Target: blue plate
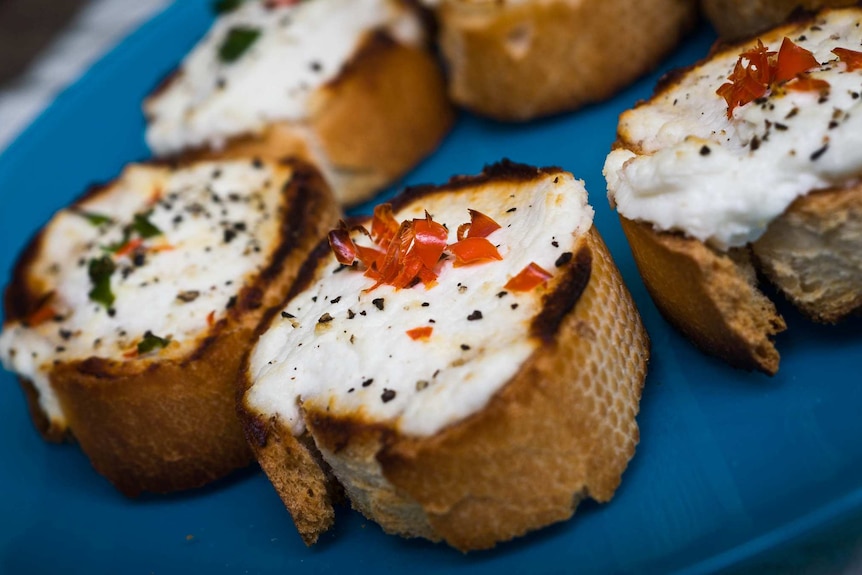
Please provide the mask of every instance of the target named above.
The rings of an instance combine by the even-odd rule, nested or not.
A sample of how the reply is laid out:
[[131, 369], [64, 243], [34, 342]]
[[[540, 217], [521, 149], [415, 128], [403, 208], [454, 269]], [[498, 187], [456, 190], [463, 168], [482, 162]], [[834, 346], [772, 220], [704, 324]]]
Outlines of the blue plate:
[[[862, 383], [859, 366], [862, 338], [859, 320], [835, 328], [810, 325], [789, 308], [782, 308], [790, 329], [777, 339], [783, 358], [780, 374], [773, 378], [736, 371], [701, 354], [669, 327], [646, 295], [614, 213], [608, 207], [601, 167], [614, 138], [618, 113], [650, 94], [660, 70], [608, 102], [548, 120], [510, 127], [463, 114], [439, 151], [408, 175], [402, 184], [446, 181], [451, 174], [479, 172], [484, 164], [506, 157], [526, 163], [562, 166], [585, 180], [596, 210], [596, 221], [631, 289], [653, 340], [653, 356], [639, 416], [642, 441], [614, 499], [607, 505], [583, 504], [574, 519], [489, 551], [463, 555], [442, 545], [391, 537], [353, 511], [341, 509], [335, 529], [311, 550], [303, 545], [273, 489], [256, 468], [205, 489], [175, 496], [126, 500], [95, 472], [76, 446], [45, 444], [34, 430], [13, 375], [0, 372], [0, 573], [153, 573], [388, 572], [392, 571], [485, 573], [578, 571], [584, 573], [704, 573], [745, 564], [754, 558], [843, 525], [859, 526], [862, 515]], [[201, 35], [210, 22], [209, 1], [180, 1], [137, 31], [65, 93], [0, 157], [0, 276], [5, 284], [17, 253], [39, 226], [92, 182], [112, 179], [127, 161], [146, 158], [140, 102]], [[703, 27], [663, 64], [662, 71], [703, 57], [715, 37]]]

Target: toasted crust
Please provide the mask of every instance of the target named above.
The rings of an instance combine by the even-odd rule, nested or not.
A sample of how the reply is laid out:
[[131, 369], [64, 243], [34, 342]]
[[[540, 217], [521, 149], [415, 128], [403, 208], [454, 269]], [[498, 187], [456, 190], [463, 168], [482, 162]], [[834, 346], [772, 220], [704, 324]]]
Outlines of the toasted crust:
[[348, 492], [355, 507], [391, 532], [442, 540], [463, 551], [487, 548], [542, 526], [571, 517], [579, 501], [587, 496], [603, 502], [611, 498], [640, 437], [635, 420], [648, 358], [648, 340], [636, 310], [597, 231], [593, 228], [568, 271], [574, 280], [564, 289], [571, 307], [553, 334], [547, 334], [546, 342], [483, 410], [429, 438], [405, 437], [391, 431], [359, 426], [344, 434], [344, 424], [321, 412], [307, 413], [310, 433]]
[[647, 2], [616, 0], [574, 1], [568, 0], [514, 2], [478, 2], [466, 0], [444, 0], [438, 9], [441, 48], [448, 66], [450, 95], [455, 102], [479, 113], [503, 120], [525, 120], [576, 108], [608, 97], [636, 78], [652, 69], [667, 52], [674, 47], [695, 20], [696, 4], [688, 0], [651, 0]]
[[[428, 437], [407, 437], [387, 425], [334, 416], [325, 410], [305, 406], [304, 415], [308, 435], [355, 507], [390, 533], [443, 541], [463, 551], [487, 548], [540, 527], [571, 517], [579, 501], [587, 497], [602, 501], [611, 499], [639, 439], [636, 418], [649, 353], [648, 340], [638, 313], [598, 232], [594, 228], [582, 239], [579, 251], [565, 267], [566, 280], [545, 302], [553, 317], [541, 313], [533, 324], [533, 335], [544, 342], [481, 411]], [[311, 490], [298, 490], [295, 480], [282, 481], [296, 463], [291, 453], [298, 441], [285, 435], [286, 427], [244, 406], [241, 400], [240, 409], [249, 436], [265, 470], [278, 469], [274, 485], [292, 513], [306, 543], [317, 538], [302, 531], [313, 523], [326, 527], [332, 502], [321, 472]], [[325, 510], [319, 518], [302, 516], [322, 504]], [[305, 453], [301, 466], [314, 458]]]
[[187, 156], [197, 159], [256, 157], [275, 159], [296, 156], [317, 165], [329, 182], [338, 201], [347, 206], [369, 199], [378, 191], [398, 178], [436, 148], [454, 122], [454, 113], [448, 101], [442, 72], [434, 59], [426, 50], [398, 44], [383, 32], [370, 35], [338, 76], [314, 94], [310, 118], [305, 122], [273, 122], [260, 135], [249, 135], [229, 140], [223, 149], [191, 149]]
[[721, 37], [728, 40], [735, 40], [750, 36], [779, 24], [786, 20], [797, 10], [815, 11], [827, 7], [845, 7], [858, 4], [858, 0], [701, 0], [703, 12], [714, 26]]
[[621, 215], [620, 220], [643, 280], [651, 296], [664, 317], [703, 350], [724, 360], [735, 367], [773, 374], [778, 371], [779, 355], [772, 341], [773, 336], [786, 328], [785, 322], [769, 299], [757, 289], [755, 275], [746, 251], [737, 251], [734, 257], [714, 251], [698, 240], [671, 233], [656, 231], [647, 223], [629, 220]]
[[[36, 424], [47, 440], [60, 440], [68, 433], [76, 439], [96, 469], [125, 494], [133, 497], [143, 491], [163, 493], [201, 486], [251, 462], [252, 458], [235, 413], [235, 381], [241, 358], [248, 349], [257, 324], [268, 309], [280, 303], [292, 283], [302, 261], [324, 232], [335, 223], [340, 213], [325, 182], [312, 167], [297, 161], [290, 161], [294, 175], [283, 191], [289, 208], [283, 218], [278, 246], [269, 265], [241, 290], [236, 304], [225, 317], [199, 336], [197, 345], [182, 356], [132, 362], [96, 357], [80, 360], [55, 362], [49, 381], [67, 418], [68, 428], [59, 428], [41, 414], [31, 382], [22, 381]], [[36, 295], [24, 279], [34, 250], [30, 249], [18, 263], [5, 300], [8, 321], [26, 317], [35, 309]], [[32, 245], [39, 245], [38, 235]]]

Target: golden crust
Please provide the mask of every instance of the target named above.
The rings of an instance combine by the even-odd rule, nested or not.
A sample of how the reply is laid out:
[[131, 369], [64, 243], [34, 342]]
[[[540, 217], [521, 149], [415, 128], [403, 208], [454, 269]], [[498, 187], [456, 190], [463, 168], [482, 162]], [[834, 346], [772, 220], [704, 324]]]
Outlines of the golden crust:
[[339, 76], [318, 90], [312, 98], [311, 117], [305, 122], [273, 122], [260, 134], [232, 138], [223, 149], [198, 149], [189, 151], [189, 157], [204, 159], [255, 157], [274, 159], [295, 156], [317, 165], [327, 178], [337, 200], [344, 205], [352, 205], [368, 199], [406, 172], [437, 147], [454, 122], [454, 113], [447, 97], [443, 74], [433, 57], [424, 49], [405, 46], [394, 41], [384, 33], [375, 33], [368, 36], [350, 62], [346, 64]]
[[[639, 439], [636, 417], [649, 354], [648, 338], [632, 301], [597, 231], [593, 227], [566, 268], [567, 279], [546, 306], [560, 312], [554, 321], [536, 321], [532, 335], [544, 341], [516, 374], [482, 410], [428, 438], [407, 437], [384, 425], [340, 418], [305, 405], [304, 416], [308, 432], [355, 508], [392, 533], [443, 541], [463, 551], [482, 549], [571, 516], [578, 502], [587, 496], [603, 502], [611, 499]], [[258, 415], [247, 414], [244, 421], [251, 436], [264, 441], [284, 441], [273, 434], [257, 433], [268, 426]], [[295, 513], [301, 506], [292, 503], [298, 491], [273, 482], [298, 523], [304, 520]], [[292, 465], [289, 457], [280, 462], [269, 460], [264, 467]]]
[[696, 5], [690, 0], [652, 0], [645, 2], [618, 0], [573, 1], [561, 0], [512, 3], [444, 0], [438, 10], [441, 49], [448, 67], [450, 95], [455, 102], [479, 113], [503, 120], [525, 120], [576, 108], [608, 97], [654, 67], [667, 52], [673, 48], [695, 21]]
[[778, 371], [779, 355], [772, 341], [774, 335], [784, 330], [786, 325], [770, 300], [758, 290], [745, 252], [739, 252], [736, 259], [711, 249], [700, 241], [677, 234], [655, 231], [649, 224], [620, 216], [620, 220], [643, 280], [651, 296], [664, 317], [704, 351], [720, 358], [735, 367], [773, 374]]
[[858, 0], [701, 0], [702, 10], [714, 26], [721, 37], [727, 40], [736, 40], [751, 36], [775, 26], [783, 22], [799, 10], [815, 11], [827, 7], [846, 7], [858, 4]]
[[[235, 306], [181, 355], [149, 360], [125, 361], [95, 357], [55, 363], [49, 379], [67, 419], [68, 429], [48, 424], [37, 404], [32, 384], [22, 381], [37, 426], [47, 440], [61, 440], [67, 432], [78, 441], [96, 469], [125, 494], [133, 497], [143, 491], [164, 493], [201, 486], [253, 461], [235, 413], [235, 381], [241, 358], [250, 347], [255, 328], [265, 312], [281, 302], [297, 274], [301, 262], [327, 229], [336, 223], [340, 213], [324, 181], [313, 168], [296, 160], [288, 163], [293, 176], [283, 191], [287, 208], [283, 219], [279, 242], [269, 266], [241, 289]], [[25, 280], [34, 250], [29, 248], [17, 265], [6, 298], [7, 319], [27, 317], [35, 308], [37, 297]], [[41, 242], [38, 235], [31, 247]]]

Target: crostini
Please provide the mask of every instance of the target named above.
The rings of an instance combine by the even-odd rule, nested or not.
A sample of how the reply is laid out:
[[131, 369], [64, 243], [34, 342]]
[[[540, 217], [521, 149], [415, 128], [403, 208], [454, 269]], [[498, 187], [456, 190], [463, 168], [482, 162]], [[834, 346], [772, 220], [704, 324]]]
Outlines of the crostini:
[[302, 262], [321, 236], [339, 219], [340, 209], [316, 169], [299, 162], [240, 161], [195, 162], [187, 165], [138, 164], [127, 167], [116, 181], [94, 189], [52, 217], [19, 258], [5, 296], [5, 320], [0, 338], [0, 358], [6, 368], [20, 375], [34, 422], [47, 440], [76, 439], [95, 467], [122, 492], [133, 497], [143, 491], [164, 493], [203, 485], [253, 461], [235, 412], [235, 383], [241, 359], [264, 312], [282, 302]]
[[583, 184], [559, 168], [540, 169], [506, 162], [489, 167], [479, 176], [453, 178], [447, 185], [410, 188], [390, 204], [379, 205], [372, 218], [341, 224], [305, 263], [287, 304], [266, 324], [243, 369], [240, 412], [250, 445], [285, 504], [305, 542], [311, 544], [334, 522], [333, 501], [344, 491], [354, 507], [392, 534], [443, 541], [463, 551], [485, 548], [571, 516], [581, 499], [610, 501], [639, 439], [636, 417], [648, 359], [648, 340], [636, 309], [597, 230]]
[[862, 80], [862, 9], [830, 9], [776, 28], [748, 42], [720, 46], [702, 62], [667, 77], [650, 100], [621, 115], [616, 143], [604, 166], [610, 201], [618, 211], [646, 286], [663, 314], [701, 348], [738, 367], [776, 373], [780, 360], [772, 337], [786, 326], [772, 301], [758, 289], [758, 274], [767, 277], [789, 301], [816, 322], [835, 323], [862, 309], [862, 187], [858, 184], [862, 165], [862, 105], [860, 99]]
[[146, 140], [157, 156], [189, 155], [199, 158], [299, 156], [319, 166], [342, 204], [354, 204], [368, 199], [434, 150], [451, 126], [454, 116], [447, 98], [442, 70], [428, 48], [422, 20], [411, 3], [398, 0], [311, 0], [297, 3], [248, 0], [235, 4], [216, 19], [212, 28], [167, 80], [146, 99], [144, 109], [148, 122]]
[[812, 12], [829, 7], [847, 7], [858, 4], [858, 0], [701, 0], [702, 11], [724, 40], [738, 40], [752, 36], [781, 24], [789, 18], [804, 11]]
[[458, 104], [478, 113], [506, 121], [522, 121], [574, 109], [609, 97], [656, 66], [662, 57], [674, 48], [695, 21], [697, 5], [691, 0], [425, 0], [437, 16], [441, 51], [447, 66], [450, 97]]

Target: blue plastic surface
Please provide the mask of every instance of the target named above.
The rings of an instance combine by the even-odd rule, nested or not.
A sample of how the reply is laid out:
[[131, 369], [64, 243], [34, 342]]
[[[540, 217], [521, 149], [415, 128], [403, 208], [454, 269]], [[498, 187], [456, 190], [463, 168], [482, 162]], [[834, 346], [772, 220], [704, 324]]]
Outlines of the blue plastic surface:
[[[439, 151], [409, 174], [403, 184], [444, 182], [452, 174], [479, 172], [484, 164], [506, 157], [526, 163], [562, 166], [587, 182], [599, 227], [631, 289], [652, 338], [653, 355], [639, 415], [642, 441], [615, 498], [607, 505], [584, 503], [574, 518], [490, 551], [463, 555], [444, 546], [387, 536], [375, 525], [349, 509], [340, 509], [336, 528], [311, 550], [303, 545], [273, 489], [255, 468], [197, 492], [127, 501], [96, 473], [76, 446], [44, 444], [32, 426], [14, 376], [2, 371], [0, 380], [0, 573], [320, 573], [383, 573], [396, 571], [470, 573], [556, 572], [605, 573], [706, 573], [741, 564], [772, 548], [810, 536], [835, 522], [862, 517], [862, 324], [858, 320], [836, 327], [813, 326], [788, 307], [781, 307], [790, 327], [777, 341], [783, 357], [780, 374], [772, 378], [733, 370], [701, 354], [668, 326], [647, 297], [614, 213], [608, 207], [601, 167], [614, 138], [618, 114], [649, 94], [661, 71], [702, 58], [714, 38], [705, 27], [686, 41], [657, 71], [608, 102], [554, 118], [522, 125], [502, 125], [464, 114]], [[66, 92], [0, 158], [0, 280], [5, 284], [18, 251], [51, 214], [94, 182], [112, 179], [126, 162], [146, 157], [140, 101], [179, 60], [210, 23], [208, 1], [179, 1], [131, 36]]]

